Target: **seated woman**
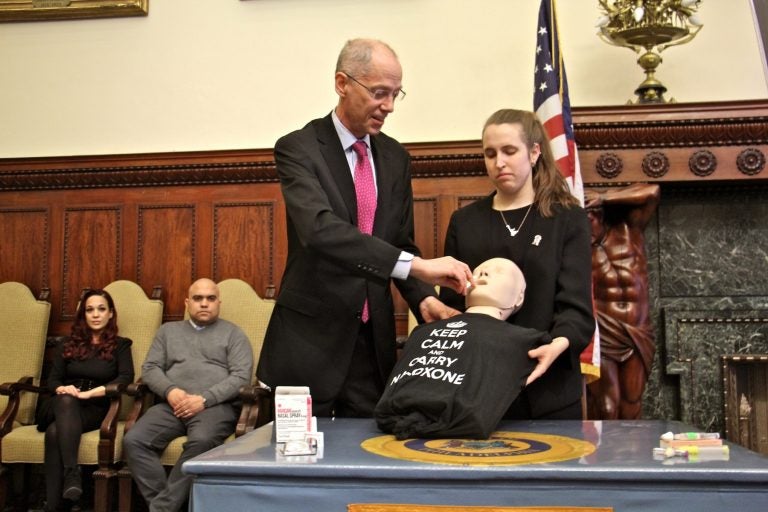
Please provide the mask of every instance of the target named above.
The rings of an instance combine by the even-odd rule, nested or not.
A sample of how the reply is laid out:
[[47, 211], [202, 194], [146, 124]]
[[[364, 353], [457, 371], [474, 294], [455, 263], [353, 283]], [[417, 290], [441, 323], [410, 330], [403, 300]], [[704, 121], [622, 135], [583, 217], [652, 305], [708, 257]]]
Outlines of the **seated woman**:
[[135, 379], [131, 351], [131, 340], [117, 336], [117, 315], [112, 297], [105, 290], [90, 290], [83, 297], [78, 308], [69, 338], [58, 346], [52, 360], [52, 365], [47, 384], [53, 396], [41, 405], [37, 419], [37, 429], [45, 434], [45, 448], [44, 463], [46, 482], [46, 510], [58, 510], [62, 500], [78, 501], [82, 493], [81, 473], [76, 461], [82, 433], [99, 428], [108, 410], [109, 401], [105, 396], [105, 385], [112, 383], [130, 383]]
[[403, 355], [395, 366], [374, 413], [379, 428], [401, 439], [412, 437], [454, 437], [487, 438], [497, 426], [504, 413], [525, 385], [537, 362], [528, 356], [529, 351], [552, 340], [548, 333], [509, 324], [506, 319], [522, 306], [525, 290], [525, 280], [521, 271], [510, 259], [494, 258], [481, 263], [474, 271], [475, 286], [470, 288], [466, 296], [466, 312], [451, 318], [422, 325], [414, 329], [406, 343]]

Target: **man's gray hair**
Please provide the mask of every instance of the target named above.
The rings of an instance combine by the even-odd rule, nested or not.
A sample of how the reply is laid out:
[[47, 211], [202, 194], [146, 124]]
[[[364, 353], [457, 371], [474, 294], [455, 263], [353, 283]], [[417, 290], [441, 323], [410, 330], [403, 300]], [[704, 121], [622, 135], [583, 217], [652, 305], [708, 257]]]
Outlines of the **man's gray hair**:
[[372, 55], [374, 49], [379, 48], [384, 48], [396, 58], [398, 57], [391, 47], [382, 41], [374, 39], [360, 38], [347, 40], [339, 55], [336, 66], [336, 72], [342, 72], [356, 76], [364, 76], [368, 73]]

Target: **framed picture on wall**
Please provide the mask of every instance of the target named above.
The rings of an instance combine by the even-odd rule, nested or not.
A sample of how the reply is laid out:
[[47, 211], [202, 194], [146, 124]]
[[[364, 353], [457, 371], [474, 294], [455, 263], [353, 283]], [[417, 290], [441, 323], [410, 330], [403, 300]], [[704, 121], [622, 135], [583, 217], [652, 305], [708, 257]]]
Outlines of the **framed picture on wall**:
[[0, 22], [33, 21], [79, 19], [130, 16], [146, 16], [148, 12], [148, 6], [149, 0], [0, 0]]
[[753, 15], [757, 32], [758, 43], [762, 58], [762, 63], [766, 82], [768, 82], [768, 0], [752, 0]]

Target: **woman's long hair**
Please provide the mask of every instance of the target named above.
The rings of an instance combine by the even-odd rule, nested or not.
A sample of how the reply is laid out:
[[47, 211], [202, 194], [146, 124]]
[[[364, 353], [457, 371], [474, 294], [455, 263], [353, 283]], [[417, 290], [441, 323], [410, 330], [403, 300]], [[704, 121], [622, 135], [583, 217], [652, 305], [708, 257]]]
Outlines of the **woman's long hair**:
[[[71, 331], [70, 337], [65, 341], [63, 349], [63, 358], [68, 359], [83, 360], [94, 356], [106, 360], [111, 360], [117, 343], [116, 339], [118, 331], [117, 324], [117, 312], [112, 298], [106, 290], [97, 289], [87, 291], [81, 299]], [[113, 313], [105, 328], [100, 335], [100, 343], [95, 346], [91, 344], [92, 336], [92, 330], [88, 327], [85, 315], [85, 310], [88, 299], [93, 296], [100, 296], [106, 299], [109, 310]]]
[[538, 142], [541, 153], [532, 171], [533, 177], [534, 200], [541, 215], [545, 217], [550, 217], [554, 214], [553, 206], [558, 205], [565, 207], [580, 206], [579, 202], [571, 193], [567, 183], [559, 171], [550, 146], [550, 140], [543, 126], [534, 112], [512, 109], [502, 109], [491, 115], [486, 122], [483, 129], [483, 135], [488, 125], [517, 124], [522, 127], [522, 138], [530, 152], [534, 144]]

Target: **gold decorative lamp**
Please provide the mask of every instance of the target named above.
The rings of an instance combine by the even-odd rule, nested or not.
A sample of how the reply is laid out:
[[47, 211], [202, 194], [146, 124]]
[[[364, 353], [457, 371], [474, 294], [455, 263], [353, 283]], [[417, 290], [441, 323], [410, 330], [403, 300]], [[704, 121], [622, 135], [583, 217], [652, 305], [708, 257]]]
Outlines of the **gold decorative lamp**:
[[686, 43], [693, 39], [703, 26], [696, 16], [696, 11], [701, 0], [598, 0], [603, 14], [596, 24], [599, 28], [598, 36], [604, 41], [612, 45], [630, 48], [640, 55], [637, 62], [645, 70], [646, 78], [636, 89], [637, 103], [667, 103], [663, 95], [667, 89], [655, 76], [656, 69], [662, 61], [660, 54], [665, 48]]

